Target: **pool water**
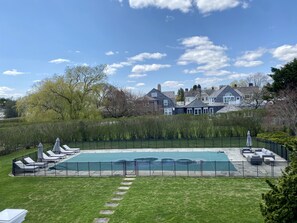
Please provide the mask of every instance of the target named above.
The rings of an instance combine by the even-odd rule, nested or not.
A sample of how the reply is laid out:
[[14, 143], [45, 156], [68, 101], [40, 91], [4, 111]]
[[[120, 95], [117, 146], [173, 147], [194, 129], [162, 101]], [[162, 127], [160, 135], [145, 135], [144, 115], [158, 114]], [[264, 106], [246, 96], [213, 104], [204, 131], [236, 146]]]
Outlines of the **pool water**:
[[74, 157], [55, 165], [52, 169], [61, 170], [91, 171], [112, 170], [130, 170], [134, 169], [141, 170], [190, 171], [233, 171], [237, 170], [229, 160], [227, 156], [224, 152], [192, 151], [186, 152], [138, 152], [130, 152], [124, 151], [125, 152], [91, 153], [81, 153]]

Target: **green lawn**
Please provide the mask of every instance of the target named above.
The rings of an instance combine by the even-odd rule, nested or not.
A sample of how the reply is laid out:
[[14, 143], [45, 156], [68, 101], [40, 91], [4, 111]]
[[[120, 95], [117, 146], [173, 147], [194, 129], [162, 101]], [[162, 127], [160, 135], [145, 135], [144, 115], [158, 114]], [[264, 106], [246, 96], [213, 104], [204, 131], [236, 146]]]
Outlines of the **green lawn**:
[[[262, 193], [268, 190], [268, 186], [263, 179], [221, 178], [199, 178], [167, 177], [137, 177], [131, 188], [120, 203], [111, 217], [110, 223], [123, 223], [127, 222], [131, 223], [176, 222], [216, 222], [263, 222], [259, 207]], [[111, 201], [113, 195], [123, 178], [118, 177], [98, 178], [84, 178], [80, 177], [74, 178], [26, 177], [9, 177], [8, 174], [11, 170], [11, 159], [33, 151], [27, 150], [0, 157], [0, 210], [7, 208], [23, 208], [28, 210], [26, 222], [58, 222], [69, 223], [78, 222], [85, 223], [92, 222], [94, 218], [101, 217], [99, 211], [105, 209], [104, 204]]]

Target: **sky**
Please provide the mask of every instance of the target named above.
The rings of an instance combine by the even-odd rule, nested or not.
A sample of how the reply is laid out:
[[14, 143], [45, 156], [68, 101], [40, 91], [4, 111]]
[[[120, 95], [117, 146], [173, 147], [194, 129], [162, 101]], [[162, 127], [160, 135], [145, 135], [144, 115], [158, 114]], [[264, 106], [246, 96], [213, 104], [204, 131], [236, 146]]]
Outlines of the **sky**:
[[163, 91], [176, 91], [180, 88], [190, 88], [195, 84], [200, 84], [204, 88], [228, 84], [235, 80], [245, 79], [249, 75], [259, 72], [266, 74], [271, 73], [271, 67], [280, 67], [297, 57], [297, 0], [291, 0], [49, 0], [0, 0], [0, 97], [10, 97], [17, 98], [27, 95], [36, 83], [46, 78], [50, 78], [57, 74], [63, 74], [66, 67], [79, 65], [90, 66], [106, 64], [107, 81], [117, 87], [130, 90], [137, 94], [144, 94], [161, 84]]

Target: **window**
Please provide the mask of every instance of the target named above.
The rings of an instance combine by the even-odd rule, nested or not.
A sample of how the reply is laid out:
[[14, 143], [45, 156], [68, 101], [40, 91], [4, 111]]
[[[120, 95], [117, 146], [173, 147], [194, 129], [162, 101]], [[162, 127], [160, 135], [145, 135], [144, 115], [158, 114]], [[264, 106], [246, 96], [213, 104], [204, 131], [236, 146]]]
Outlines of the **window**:
[[208, 113], [208, 108], [203, 108], [203, 113], [206, 114]]
[[157, 96], [157, 92], [152, 92], [151, 95], [151, 97], [156, 98]]
[[228, 104], [231, 102], [235, 101], [235, 97], [229, 92], [224, 95], [226, 96], [223, 96], [223, 103]]
[[210, 114], [214, 114], [214, 109], [213, 108], [209, 108], [209, 112]]
[[187, 108], [187, 114], [193, 114], [193, 112], [192, 108]]
[[195, 108], [194, 111], [194, 115], [198, 115], [201, 114], [201, 108]]
[[168, 100], [166, 99], [163, 100], [163, 105], [166, 106], [168, 106]]
[[173, 109], [171, 108], [165, 108], [164, 111], [164, 115], [172, 115], [173, 113]]

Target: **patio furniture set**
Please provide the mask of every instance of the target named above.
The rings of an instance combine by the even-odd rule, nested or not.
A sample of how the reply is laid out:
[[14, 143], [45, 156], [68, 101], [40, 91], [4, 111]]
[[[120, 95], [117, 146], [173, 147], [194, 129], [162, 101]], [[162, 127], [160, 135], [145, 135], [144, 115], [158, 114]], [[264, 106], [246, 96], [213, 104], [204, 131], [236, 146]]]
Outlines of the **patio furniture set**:
[[274, 165], [275, 163], [275, 155], [271, 151], [264, 148], [260, 149], [255, 149], [255, 151], [254, 151], [250, 148], [244, 148], [240, 150], [241, 153], [247, 160], [249, 162], [253, 165], [262, 165], [263, 162], [268, 165]]

